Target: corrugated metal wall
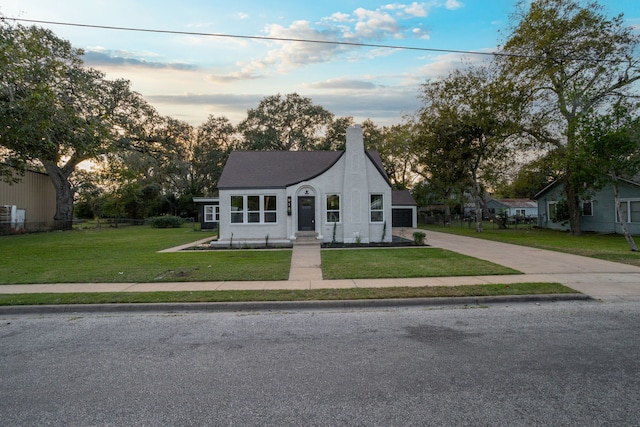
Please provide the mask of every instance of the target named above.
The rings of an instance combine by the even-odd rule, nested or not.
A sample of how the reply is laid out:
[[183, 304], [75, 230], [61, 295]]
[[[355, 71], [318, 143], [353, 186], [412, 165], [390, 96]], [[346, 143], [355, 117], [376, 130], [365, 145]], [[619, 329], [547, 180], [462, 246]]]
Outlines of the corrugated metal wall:
[[18, 209], [26, 209], [26, 223], [43, 222], [52, 222], [55, 214], [55, 190], [48, 175], [43, 173], [27, 171], [22, 179], [19, 183], [11, 185], [3, 181], [0, 181], [0, 205], [16, 205]]

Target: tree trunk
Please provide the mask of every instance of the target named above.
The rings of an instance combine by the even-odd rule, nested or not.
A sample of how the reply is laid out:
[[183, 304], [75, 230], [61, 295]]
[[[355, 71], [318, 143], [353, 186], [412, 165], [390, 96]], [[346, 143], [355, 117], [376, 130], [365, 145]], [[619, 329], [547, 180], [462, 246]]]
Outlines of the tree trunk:
[[73, 201], [74, 195], [67, 174], [53, 162], [45, 161], [43, 164], [51, 180], [56, 192], [56, 210], [54, 218], [55, 229], [66, 230], [71, 230], [73, 223]]
[[581, 212], [579, 200], [577, 193], [575, 189], [569, 182], [565, 182], [565, 194], [567, 198], [567, 204], [569, 219], [570, 231], [571, 235], [576, 236], [581, 235]]
[[476, 232], [480, 233], [483, 232], [483, 222], [482, 207], [480, 201], [480, 186], [477, 180], [474, 179], [474, 189], [473, 193], [475, 208], [475, 212]]
[[620, 207], [619, 191], [616, 178], [612, 182], [614, 193], [615, 206], [617, 213], [618, 218], [622, 231], [627, 242], [630, 246], [630, 250], [635, 252], [639, 250], [632, 236], [628, 231], [626, 224], [626, 219], [622, 215]]

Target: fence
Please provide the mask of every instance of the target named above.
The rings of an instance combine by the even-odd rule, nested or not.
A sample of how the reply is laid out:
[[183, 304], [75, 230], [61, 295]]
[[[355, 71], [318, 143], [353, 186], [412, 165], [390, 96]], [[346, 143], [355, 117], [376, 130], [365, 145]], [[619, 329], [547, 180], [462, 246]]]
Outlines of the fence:
[[[149, 219], [111, 218], [102, 218], [100, 219], [85, 220], [61, 221], [33, 222], [12, 222], [4, 221], [0, 222], [0, 235], [8, 235], [32, 233], [55, 231], [65, 230], [80, 229], [120, 228], [124, 227], [145, 225], [149, 223]], [[183, 218], [186, 223], [190, 224], [195, 229], [197, 222], [192, 218]]]

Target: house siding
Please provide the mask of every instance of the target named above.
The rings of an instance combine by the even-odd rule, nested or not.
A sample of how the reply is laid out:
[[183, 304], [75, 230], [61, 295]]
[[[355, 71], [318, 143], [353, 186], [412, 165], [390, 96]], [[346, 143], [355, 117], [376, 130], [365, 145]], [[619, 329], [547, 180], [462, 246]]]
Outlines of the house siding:
[[[581, 230], [586, 232], [613, 233], [621, 234], [622, 231], [616, 215], [614, 200], [613, 186], [607, 186], [592, 196], [584, 199], [593, 202], [592, 215], [581, 215]], [[569, 230], [569, 226], [568, 221], [560, 222], [554, 222], [550, 220], [549, 207], [549, 203], [564, 199], [564, 195], [562, 187], [558, 185], [550, 189], [538, 198], [539, 221], [538, 222], [541, 227], [559, 230]], [[619, 183], [620, 200], [640, 200], [640, 187], [623, 182]], [[640, 235], [640, 223], [626, 223], [627, 227], [630, 233], [634, 235]]]
[[26, 224], [33, 223], [52, 223], [55, 214], [56, 206], [56, 196], [55, 189], [48, 175], [46, 174], [27, 170], [20, 182], [11, 185], [3, 181], [0, 181], [0, 205], [15, 205], [19, 209], [25, 209], [26, 213], [25, 220]]

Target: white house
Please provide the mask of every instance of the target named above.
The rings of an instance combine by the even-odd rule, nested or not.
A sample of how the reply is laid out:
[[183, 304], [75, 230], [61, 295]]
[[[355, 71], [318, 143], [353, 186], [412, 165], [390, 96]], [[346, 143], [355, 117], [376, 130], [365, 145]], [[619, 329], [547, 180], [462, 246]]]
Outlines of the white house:
[[[314, 237], [321, 241], [353, 243], [388, 242], [392, 241], [392, 189], [378, 152], [364, 150], [362, 127], [355, 125], [347, 130], [346, 151], [237, 151], [231, 153], [219, 180], [219, 244], [239, 244], [268, 240], [272, 242], [291, 242], [300, 237]], [[411, 208], [411, 203], [404, 198], [402, 209]], [[413, 217], [410, 225], [415, 224]]]

